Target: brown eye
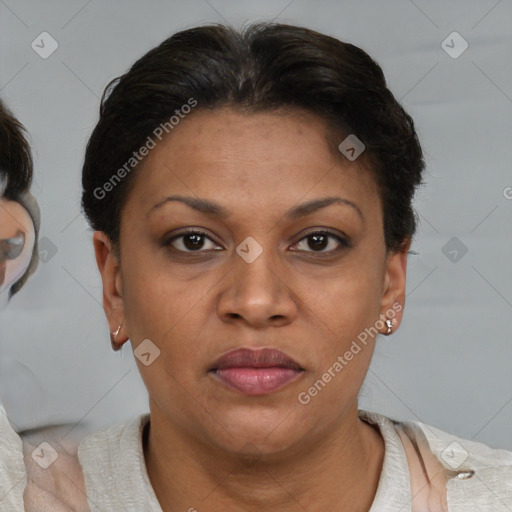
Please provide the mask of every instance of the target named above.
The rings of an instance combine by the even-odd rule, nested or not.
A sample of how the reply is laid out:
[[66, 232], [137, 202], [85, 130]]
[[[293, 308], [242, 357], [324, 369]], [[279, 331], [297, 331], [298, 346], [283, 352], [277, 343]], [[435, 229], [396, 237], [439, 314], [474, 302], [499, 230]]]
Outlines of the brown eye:
[[211, 241], [214, 246], [206, 249], [211, 249], [215, 247], [218, 247], [205, 232], [193, 230], [195, 231], [188, 231], [180, 234], [169, 239], [164, 245], [168, 246], [171, 245], [175, 249], [182, 252], [198, 252], [202, 249], [205, 249], [205, 240]]
[[[309, 234], [302, 238], [296, 246], [299, 246], [303, 241], [307, 241], [307, 248], [312, 250], [303, 249], [298, 250], [306, 250], [306, 252], [332, 253], [351, 246], [349, 242], [340, 236], [328, 231], [316, 231]], [[330, 246], [330, 250], [324, 250]]]

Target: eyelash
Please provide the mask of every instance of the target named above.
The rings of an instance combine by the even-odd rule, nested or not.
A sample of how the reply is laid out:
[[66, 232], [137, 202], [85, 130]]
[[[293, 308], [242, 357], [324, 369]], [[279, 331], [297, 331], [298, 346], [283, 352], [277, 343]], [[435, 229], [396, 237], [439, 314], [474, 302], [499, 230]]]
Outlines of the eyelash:
[[[299, 240], [295, 245], [315, 235], [325, 235], [338, 241], [341, 247], [330, 251], [305, 251], [310, 253], [317, 254], [332, 255], [344, 249], [353, 247], [350, 241], [328, 230], [319, 230], [317, 231], [313, 231], [308, 233]], [[188, 230], [190, 231], [183, 232], [170, 238], [163, 242], [164, 247], [171, 246], [172, 242], [178, 239], [193, 235], [198, 235], [207, 238], [214, 243], [216, 243], [206, 232], [199, 230]], [[189, 254], [201, 254], [204, 250], [192, 251], [172, 248], [179, 252]]]

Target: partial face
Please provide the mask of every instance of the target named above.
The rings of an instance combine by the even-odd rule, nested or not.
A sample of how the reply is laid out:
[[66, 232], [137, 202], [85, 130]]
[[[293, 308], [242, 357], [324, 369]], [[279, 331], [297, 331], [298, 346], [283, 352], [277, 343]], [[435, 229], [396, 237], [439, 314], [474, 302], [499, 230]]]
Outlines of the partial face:
[[[149, 366], [137, 361], [150, 397], [152, 416], [188, 435], [226, 450], [240, 451], [251, 444], [261, 453], [273, 453], [304, 442], [314, 442], [333, 429], [354, 404], [370, 363], [374, 342], [374, 331], [358, 349], [352, 343], [389, 310], [395, 313], [395, 330], [401, 317], [391, 305], [404, 302], [406, 255], [386, 255], [380, 199], [373, 178], [358, 160], [351, 162], [328, 148], [326, 124], [311, 114], [267, 113], [244, 115], [228, 110], [198, 111], [181, 121], [165, 141], [152, 150], [137, 173], [135, 186], [123, 210], [121, 228], [121, 267], [111, 252], [102, 272], [110, 330], [115, 331], [121, 319], [135, 349], [148, 338], [161, 352]], [[219, 358], [238, 348], [279, 350], [296, 363], [293, 369], [283, 367], [283, 360], [262, 357], [259, 362], [275, 368], [250, 368], [246, 361], [233, 356], [229, 363], [238, 369], [220, 368]], [[213, 202], [223, 214], [199, 204], [195, 208], [170, 196]], [[100, 237], [95, 232], [95, 250], [100, 253]]]
[[35, 240], [35, 230], [30, 215], [24, 207], [17, 202], [1, 197], [0, 200], [0, 310], [7, 304], [9, 290], [13, 283], [21, 278], [29, 266], [33, 251]]

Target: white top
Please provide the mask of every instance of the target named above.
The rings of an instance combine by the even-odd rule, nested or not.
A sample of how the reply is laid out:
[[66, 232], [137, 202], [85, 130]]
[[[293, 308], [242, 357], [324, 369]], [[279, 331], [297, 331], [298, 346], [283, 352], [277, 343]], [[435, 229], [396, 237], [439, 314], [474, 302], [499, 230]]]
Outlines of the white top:
[[0, 511], [5, 512], [24, 511], [23, 498], [23, 494], [26, 483], [26, 473], [23, 459], [22, 442], [19, 436], [13, 429], [7, 417], [6, 412], [2, 404], [0, 404]]
[[[422, 452], [421, 438], [428, 440], [427, 447], [451, 476], [446, 485], [448, 512], [512, 512], [512, 452], [504, 450], [495, 450], [483, 444], [459, 438], [419, 422], [398, 422], [380, 414], [359, 410], [359, 416], [367, 422], [378, 426], [385, 442], [385, 451], [382, 471], [374, 501], [369, 512], [409, 512], [439, 510], [433, 507], [411, 507], [411, 481], [406, 453], [399, 432], [405, 430], [413, 445], [417, 440]], [[78, 454], [84, 473], [86, 488], [91, 512], [162, 512], [146, 471], [142, 443], [143, 428], [150, 418], [146, 413], [123, 425], [114, 425], [103, 431], [89, 435], [80, 444]]]

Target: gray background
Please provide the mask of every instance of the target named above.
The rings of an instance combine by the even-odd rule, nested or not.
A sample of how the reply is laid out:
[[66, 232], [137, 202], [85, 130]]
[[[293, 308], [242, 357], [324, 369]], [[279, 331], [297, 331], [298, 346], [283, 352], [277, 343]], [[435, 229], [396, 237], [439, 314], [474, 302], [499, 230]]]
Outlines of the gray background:
[[[466, 1], [250, 1], [193, 0], [188, 2], [91, 0], [61, 1], [0, 0], [0, 95], [28, 129], [32, 137], [36, 166], [34, 190], [42, 211], [41, 262], [37, 272], [0, 315], [0, 397], [18, 431], [62, 423], [77, 424], [89, 430], [125, 420], [147, 410], [147, 397], [128, 344], [121, 355], [111, 352], [107, 323], [101, 305], [101, 281], [94, 262], [90, 231], [79, 210], [81, 169], [85, 144], [97, 120], [100, 94], [110, 79], [121, 74], [140, 56], [176, 31], [209, 22], [239, 23], [264, 19], [304, 25], [363, 47], [383, 68], [390, 88], [415, 120], [427, 161], [426, 186], [419, 191], [415, 205], [421, 221], [412, 249], [419, 254], [409, 256], [405, 318], [397, 334], [380, 338], [359, 405], [395, 418], [419, 420], [455, 434], [512, 450], [512, 266], [512, 143], [512, 1]], [[459, 58], [449, 56], [440, 44], [455, 30], [470, 44]], [[58, 50], [44, 60], [30, 45], [44, 31], [58, 41]]]

